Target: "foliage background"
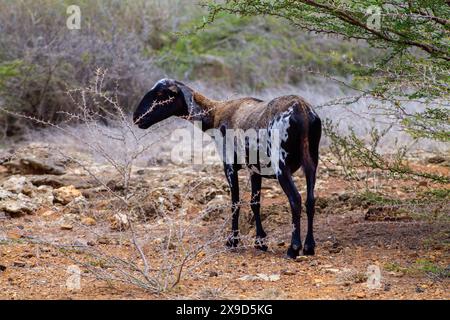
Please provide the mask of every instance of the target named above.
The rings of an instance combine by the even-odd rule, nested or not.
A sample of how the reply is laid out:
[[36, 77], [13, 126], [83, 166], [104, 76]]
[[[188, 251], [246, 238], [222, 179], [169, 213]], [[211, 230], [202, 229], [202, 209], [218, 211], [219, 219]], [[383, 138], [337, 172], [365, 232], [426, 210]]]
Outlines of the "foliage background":
[[[230, 98], [249, 94], [268, 99], [281, 94], [301, 94], [315, 105], [322, 117], [333, 121], [328, 129], [338, 130], [340, 134], [353, 132], [366, 143], [370, 143], [373, 129], [383, 132], [389, 128], [378, 147], [395, 153], [405, 146], [437, 152], [448, 150], [449, 129], [448, 76], [449, 65], [448, 35], [449, 7], [443, 0], [413, 1], [407, 6], [401, 1], [389, 2], [397, 11], [383, 11], [381, 36], [346, 21], [341, 14], [351, 15], [358, 23], [367, 21], [366, 8], [387, 5], [382, 1], [365, 0], [348, 2], [323, 1], [253, 0], [236, 1], [150, 0], [123, 1], [109, 0], [90, 0], [78, 1], [82, 14], [81, 30], [66, 29], [67, 7], [72, 2], [63, 0], [11, 1], [0, 2], [0, 104], [6, 109], [51, 121], [60, 121], [64, 118], [60, 111], [71, 111], [73, 103], [65, 92], [70, 88], [85, 87], [98, 66], [108, 70], [104, 88], [112, 92], [118, 87], [118, 99], [127, 111], [132, 111], [140, 97], [161, 77], [170, 77], [184, 81], [215, 98]], [[3, 140], [34, 127], [34, 123], [0, 112], [1, 134]], [[435, 15], [441, 20], [426, 18]]]

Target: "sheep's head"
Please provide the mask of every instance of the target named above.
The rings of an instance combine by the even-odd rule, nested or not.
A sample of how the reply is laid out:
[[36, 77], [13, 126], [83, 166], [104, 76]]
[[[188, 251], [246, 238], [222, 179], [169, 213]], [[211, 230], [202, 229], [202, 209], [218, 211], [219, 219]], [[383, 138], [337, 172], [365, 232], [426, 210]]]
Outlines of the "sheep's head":
[[144, 96], [134, 112], [133, 119], [134, 123], [141, 129], [146, 129], [155, 124], [172, 116], [187, 116], [191, 113], [195, 103], [193, 100], [192, 90], [180, 82], [170, 79], [162, 79], [156, 83], [150, 91]]

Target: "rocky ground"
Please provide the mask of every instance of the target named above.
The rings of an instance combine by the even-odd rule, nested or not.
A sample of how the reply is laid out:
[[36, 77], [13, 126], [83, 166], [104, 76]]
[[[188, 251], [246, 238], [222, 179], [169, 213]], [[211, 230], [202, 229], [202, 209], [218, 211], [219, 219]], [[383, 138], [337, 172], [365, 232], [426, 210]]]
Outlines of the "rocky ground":
[[[83, 168], [72, 158], [57, 156], [43, 145], [32, 145], [0, 152], [0, 299], [159, 299], [163, 298], [232, 299], [449, 299], [450, 262], [449, 251], [450, 232], [448, 187], [421, 180], [390, 179], [375, 173], [360, 172], [359, 181], [346, 179], [329, 155], [323, 156], [318, 179], [315, 228], [317, 247], [315, 256], [288, 260], [284, 255], [289, 243], [290, 216], [286, 199], [275, 182], [264, 181], [262, 209], [263, 224], [269, 236], [269, 251], [259, 252], [252, 247], [254, 229], [249, 206], [249, 188], [244, 171], [241, 177], [243, 204], [241, 223], [243, 246], [231, 251], [223, 248], [229, 221], [229, 201], [228, 190], [220, 166], [213, 165], [195, 169], [167, 164], [133, 169], [129, 187], [112, 166], [87, 161]], [[422, 170], [449, 175], [448, 159], [437, 157], [414, 161], [413, 166]], [[151, 280], [145, 279], [139, 271], [146, 268], [141, 255], [146, 257]], [[305, 191], [302, 174], [298, 173], [295, 179], [303, 196]], [[180, 264], [184, 262], [182, 276], [176, 282]], [[165, 288], [165, 292], [156, 292], [155, 287]], [[127, 198], [127, 206], [122, 203], [121, 196]], [[77, 286], [71, 286], [73, 278]]]

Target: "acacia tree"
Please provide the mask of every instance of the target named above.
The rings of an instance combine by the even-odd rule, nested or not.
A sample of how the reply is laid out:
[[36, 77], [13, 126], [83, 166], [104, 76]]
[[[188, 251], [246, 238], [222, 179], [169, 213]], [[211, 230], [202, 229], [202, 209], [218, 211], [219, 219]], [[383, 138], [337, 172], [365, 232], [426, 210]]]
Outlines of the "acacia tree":
[[[219, 13], [228, 13], [246, 16], [266, 15], [282, 18], [300, 29], [320, 34], [335, 35], [349, 41], [364, 42], [379, 52], [377, 58], [368, 65], [363, 65], [356, 62], [351, 75], [351, 82], [346, 84], [358, 91], [359, 95], [340, 100], [348, 105], [363, 97], [377, 98], [384, 113], [396, 118], [404, 130], [416, 138], [429, 138], [447, 143], [450, 139], [449, 118], [449, 90], [450, 52], [449, 37], [450, 15], [450, 2], [443, 0], [394, 0], [390, 1], [370, 0], [228, 0], [225, 1], [209, 1], [205, 3], [209, 13], [204, 25], [214, 22]], [[419, 102], [423, 108], [418, 112], [411, 112], [404, 106], [409, 102]], [[362, 83], [371, 85], [360, 87]]]

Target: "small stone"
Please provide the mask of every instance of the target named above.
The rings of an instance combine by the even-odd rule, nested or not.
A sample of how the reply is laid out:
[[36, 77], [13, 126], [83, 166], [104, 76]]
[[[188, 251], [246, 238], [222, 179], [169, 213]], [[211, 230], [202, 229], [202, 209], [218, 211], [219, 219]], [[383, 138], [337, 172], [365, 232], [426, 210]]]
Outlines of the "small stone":
[[42, 214], [43, 217], [49, 217], [55, 214], [55, 212], [51, 210], [48, 210], [44, 212]]
[[281, 273], [282, 275], [291, 276], [296, 275], [296, 272], [295, 271], [287, 270], [282, 270]]
[[116, 230], [124, 230], [128, 228], [129, 227], [129, 223], [127, 215], [120, 213], [116, 213], [118, 214], [114, 214], [110, 220], [111, 225], [111, 229]]
[[314, 283], [317, 284], [323, 283], [323, 280], [318, 278], [316, 278], [315, 280], [314, 278]]
[[280, 275], [276, 274], [272, 274], [268, 275], [259, 273], [261, 274], [253, 275], [246, 275], [239, 278], [236, 280], [243, 281], [260, 281], [258, 280], [273, 282], [280, 280]]
[[224, 195], [216, 195], [206, 204], [205, 213], [202, 218], [202, 220], [207, 221], [211, 221], [219, 219], [219, 217], [223, 215], [227, 212], [228, 206], [228, 201]]
[[425, 290], [422, 288], [418, 286], [416, 286], [415, 291], [417, 293], [423, 293]]
[[23, 237], [23, 233], [18, 231], [10, 231], [7, 233], [7, 237], [10, 239], [17, 240]]
[[316, 197], [316, 201], [315, 203], [317, 207], [321, 209], [325, 209], [328, 205], [328, 200], [322, 197], [318, 197], [317, 199]]
[[286, 246], [285, 245], [285, 242], [283, 241], [279, 241], [277, 244], [277, 246], [282, 247]]
[[295, 259], [296, 262], [301, 262], [308, 261], [309, 258], [306, 256], [297, 256]]
[[351, 196], [350, 195], [350, 194], [343, 192], [344, 193], [340, 193], [338, 196], [338, 199], [343, 202], [345, 202], [349, 200]]
[[323, 245], [330, 253], [338, 253], [342, 251], [343, 249], [344, 248], [340, 245], [339, 241], [335, 240], [336, 241], [325, 241]]
[[446, 161], [446, 158], [445, 158], [441, 156], [434, 156], [427, 159], [427, 161], [428, 163], [433, 164], [438, 164], [442, 163]]
[[385, 283], [384, 287], [384, 291], [388, 292], [389, 291], [391, 290], [391, 284], [389, 283]]
[[0, 272], [4, 272], [7, 268], [6, 266], [2, 265], [0, 265]]
[[99, 237], [97, 241], [100, 244], [108, 244], [110, 243], [110, 239], [106, 237], [102, 236], [104, 237]]
[[269, 274], [271, 275], [263, 274], [257, 274], [256, 276], [260, 278], [260, 279], [265, 281], [269, 281], [271, 282], [280, 280], [280, 275], [276, 274]]
[[216, 271], [213, 271], [209, 272], [209, 277], [218, 277], [218, 273]]
[[25, 262], [19, 261], [14, 261], [13, 264], [13, 266], [18, 267], [24, 267], [26, 266]]
[[335, 254], [339, 253], [344, 249], [340, 246], [335, 246], [337, 247], [333, 247], [328, 250], [331, 253], [335, 253]]
[[312, 260], [309, 264], [309, 266], [310, 266], [314, 267], [319, 265], [320, 263], [320, 262], [316, 260]]
[[62, 224], [61, 227], [62, 230], [72, 230], [73, 228], [74, 227], [70, 224]]
[[418, 185], [421, 187], [425, 187], [428, 186], [428, 182], [426, 181], [420, 181]]
[[81, 219], [81, 223], [85, 225], [90, 226], [96, 225], [96, 220], [94, 218], [90, 217], [85, 217]]
[[87, 241], [86, 241], [82, 239], [76, 239], [73, 243], [73, 245], [79, 247], [83, 247], [87, 246]]
[[366, 297], [366, 294], [363, 292], [358, 292], [356, 295], [357, 298], [362, 299]]
[[257, 277], [250, 275], [245, 275], [237, 279], [239, 281], [253, 281], [258, 279]]
[[339, 272], [339, 269], [333, 268], [328, 268], [324, 270], [328, 273], [330, 273], [335, 274]]
[[82, 192], [78, 190], [72, 185], [68, 186], [66, 186], [53, 190], [54, 200], [56, 202], [65, 205], [69, 204], [72, 201], [77, 198], [82, 197]]
[[268, 278], [269, 281], [276, 281], [280, 280], [280, 275], [276, 274], [272, 274], [274, 275], [269, 275]]

